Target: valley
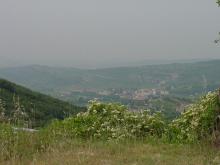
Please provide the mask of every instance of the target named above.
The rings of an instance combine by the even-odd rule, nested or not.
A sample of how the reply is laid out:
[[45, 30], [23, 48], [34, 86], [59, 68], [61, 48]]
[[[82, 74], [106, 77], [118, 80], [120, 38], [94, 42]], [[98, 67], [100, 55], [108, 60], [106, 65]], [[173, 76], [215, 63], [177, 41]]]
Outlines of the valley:
[[199, 97], [209, 91], [212, 91], [219, 87], [220, 77], [216, 70], [220, 70], [220, 60], [214, 60], [210, 61], [206, 61], [186, 63], [181, 63], [149, 65], [134, 67], [104, 68], [106, 69], [82, 69], [70, 68], [54, 67], [34, 65], [21, 67], [0, 68], [0, 77], [7, 79], [29, 88], [57, 98], [79, 106], [87, 106], [88, 101], [95, 99], [108, 103], [109, 102], [117, 102], [125, 105], [132, 111], [138, 111], [142, 109], [150, 109], [154, 111], [162, 111], [168, 119], [172, 119], [179, 115], [183, 111], [185, 106], [193, 102]]

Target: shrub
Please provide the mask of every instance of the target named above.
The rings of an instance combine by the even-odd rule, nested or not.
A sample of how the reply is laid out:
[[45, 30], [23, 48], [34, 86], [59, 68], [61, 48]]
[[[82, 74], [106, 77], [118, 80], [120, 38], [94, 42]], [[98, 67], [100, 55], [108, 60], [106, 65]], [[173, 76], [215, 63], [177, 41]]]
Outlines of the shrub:
[[91, 101], [89, 106], [87, 112], [83, 113], [80, 113], [76, 116], [67, 119], [59, 123], [56, 122], [48, 128], [54, 130], [51, 132], [56, 132], [53, 136], [74, 137], [78, 137], [87, 139], [90, 138], [102, 139], [109, 140], [116, 139], [118, 140], [126, 138], [140, 138], [148, 136], [157, 136], [161, 137], [164, 132], [166, 124], [159, 113], [156, 113], [151, 115], [149, 111], [137, 112], [131, 112], [127, 110], [125, 106], [120, 105], [111, 103], [107, 104], [101, 103], [97, 101]]
[[204, 96], [196, 103], [188, 106], [184, 112], [182, 113], [180, 117], [175, 120], [171, 122], [170, 126], [169, 135], [170, 133], [172, 139], [178, 141], [182, 142], [185, 141], [191, 142], [199, 140], [206, 138], [213, 133], [214, 130], [217, 117], [219, 115], [218, 96], [216, 92], [211, 93], [210, 91], [206, 96]]

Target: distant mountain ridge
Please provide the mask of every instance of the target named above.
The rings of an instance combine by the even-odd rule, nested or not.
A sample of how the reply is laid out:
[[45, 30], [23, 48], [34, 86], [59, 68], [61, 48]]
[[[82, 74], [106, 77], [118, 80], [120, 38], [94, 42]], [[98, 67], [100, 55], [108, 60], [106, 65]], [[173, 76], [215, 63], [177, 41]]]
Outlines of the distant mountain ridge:
[[38, 91], [51, 94], [59, 92], [64, 92], [81, 89], [90, 89], [99, 90], [111, 88], [165, 88], [174, 93], [178, 93], [185, 92], [185, 94], [199, 93], [218, 88], [220, 84], [220, 76], [217, 71], [220, 70], [220, 60], [214, 60], [210, 61], [207, 61], [191, 63], [178, 63], [158, 65], [150, 65], [135, 67], [123, 67], [99, 69], [78, 69], [72, 68], [52, 67], [35, 65], [31, 66], [8, 68], [0, 68], [0, 77], [5, 78], [12, 81]]
[[17, 59], [7, 57], [3, 56], [0, 55], [0, 68], [2, 68], [15, 66], [19, 67], [17, 66], [22, 66], [23, 63], [19, 60]]

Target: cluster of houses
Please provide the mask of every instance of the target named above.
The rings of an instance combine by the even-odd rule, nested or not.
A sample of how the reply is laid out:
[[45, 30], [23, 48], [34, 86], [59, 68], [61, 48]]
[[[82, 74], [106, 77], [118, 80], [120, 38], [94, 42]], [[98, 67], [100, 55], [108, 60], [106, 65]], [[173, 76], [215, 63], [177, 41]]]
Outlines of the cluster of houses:
[[145, 100], [153, 96], [159, 96], [168, 95], [169, 93], [169, 92], [164, 90], [158, 89], [139, 89], [141, 90], [136, 90], [133, 95], [133, 100]]
[[141, 101], [154, 97], [162, 96], [170, 94], [169, 93], [169, 92], [165, 90], [159, 89], [107, 89], [98, 91], [90, 90], [82, 89], [84, 90], [75, 90], [71, 92], [66, 92], [62, 93], [61, 97], [65, 97], [73, 95], [71, 94], [77, 95], [77, 93], [80, 93], [85, 95], [89, 93], [92, 94], [93, 92], [94, 96], [100, 95], [101, 96], [118, 96], [123, 99], [125, 99]]
[[124, 90], [116, 91], [110, 91], [106, 90], [99, 92], [99, 94], [104, 95], [116, 95], [121, 97], [119, 98], [127, 99], [138, 100], [142, 101], [154, 96], [161, 96], [168, 95], [169, 93], [168, 91], [159, 89], [139, 89], [135, 90], [127, 89], [122, 89]]

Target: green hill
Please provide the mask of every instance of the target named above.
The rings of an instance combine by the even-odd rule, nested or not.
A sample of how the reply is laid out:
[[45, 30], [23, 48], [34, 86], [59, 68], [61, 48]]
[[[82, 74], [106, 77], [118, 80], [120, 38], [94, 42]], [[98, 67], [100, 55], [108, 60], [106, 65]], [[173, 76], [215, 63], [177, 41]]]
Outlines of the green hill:
[[168, 90], [173, 94], [187, 96], [193, 94], [201, 94], [219, 87], [220, 77], [217, 70], [220, 70], [220, 60], [209, 61], [192, 63], [180, 63], [157, 65], [149, 65], [137, 67], [127, 67], [113, 68], [99, 69], [87, 70], [71, 68], [51, 67], [34, 65], [30, 66], [10, 68], [4, 68], [0, 69], [0, 76], [11, 81], [15, 82], [30, 88], [44, 93], [51, 94], [79, 89], [92, 89], [99, 90], [113, 88], [164, 88]]
[[84, 110], [84, 108], [78, 107], [51, 97], [46, 95], [35, 92], [21, 86], [15, 84], [3, 79], [0, 79], [0, 102], [1, 100], [0, 111], [3, 109], [5, 114], [4, 113], [5, 118], [11, 122], [13, 122], [17, 119], [13, 119], [16, 115], [19, 116], [19, 111], [20, 109], [20, 114], [24, 113], [26, 115], [23, 115], [22, 120], [24, 120], [28, 123], [29, 127], [37, 127], [45, 125], [48, 122], [53, 119], [63, 119], [68, 116], [79, 112]]

